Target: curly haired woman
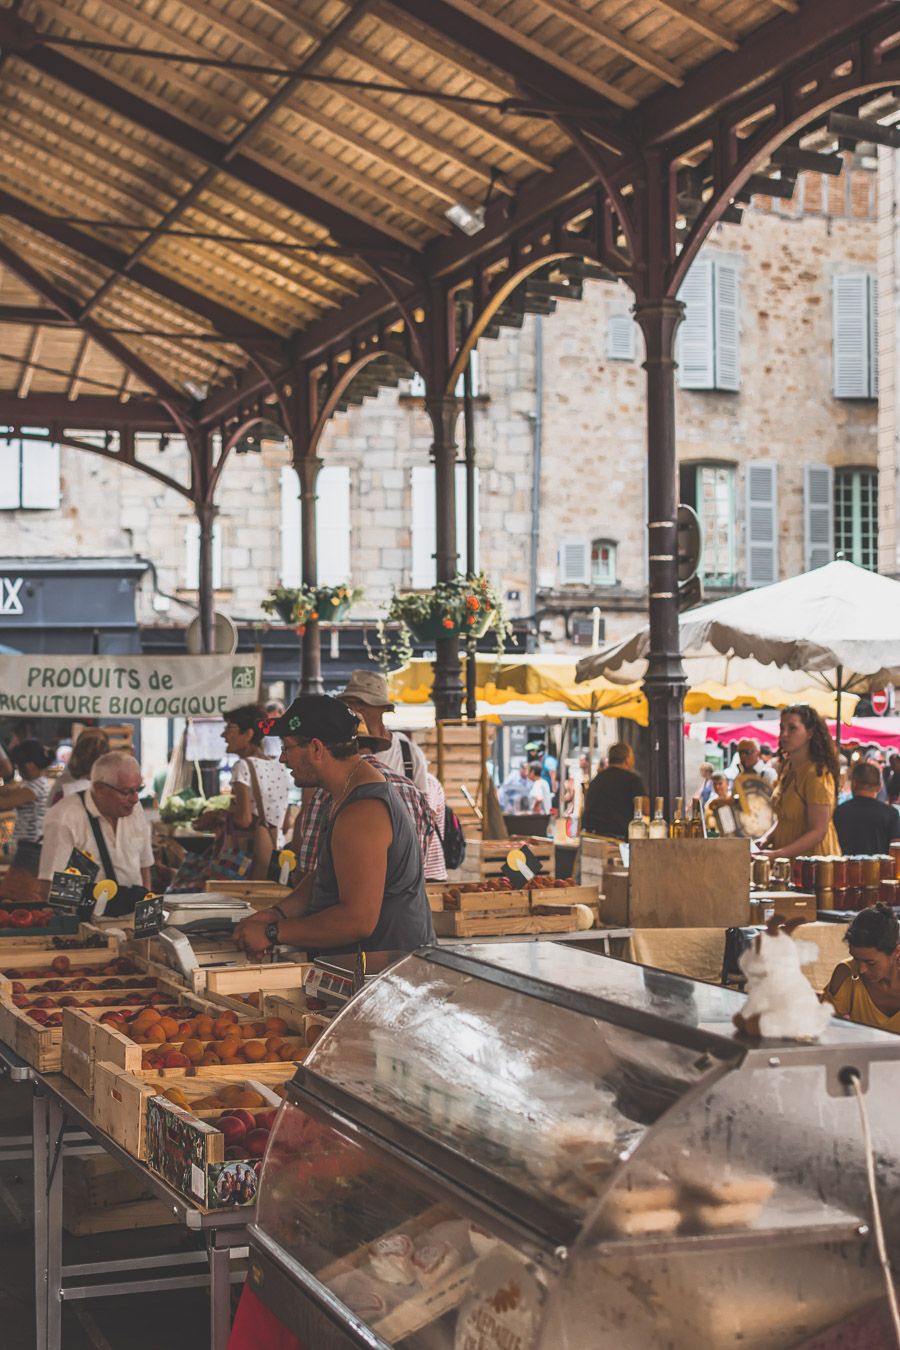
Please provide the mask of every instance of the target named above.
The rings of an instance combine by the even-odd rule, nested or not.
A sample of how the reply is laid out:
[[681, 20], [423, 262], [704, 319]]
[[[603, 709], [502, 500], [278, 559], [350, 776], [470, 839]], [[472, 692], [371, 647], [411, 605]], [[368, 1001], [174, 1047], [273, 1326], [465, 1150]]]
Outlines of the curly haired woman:
[[760, 841], [762, 856], [788, 858], [813, 855], [826, 856], [840, 854], [840, 847], [833, 821], [839, 775], [839, 764], [836, 748], [824, 721], [816, 711], [807, 705], [799, 704], [785, 708], [781, 714], [779, 745], [784, 767], [771, 797], [777, 820], [770, 832]]

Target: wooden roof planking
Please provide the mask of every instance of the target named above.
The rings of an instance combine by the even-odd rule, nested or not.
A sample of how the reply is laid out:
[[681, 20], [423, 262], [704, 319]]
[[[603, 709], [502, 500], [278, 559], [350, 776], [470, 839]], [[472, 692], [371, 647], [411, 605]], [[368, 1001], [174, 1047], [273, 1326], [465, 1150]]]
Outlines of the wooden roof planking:
[[[18, 42], [5, 21], [0, 29], [0, 318], [3, 333], [0, 391], [61, 394], [71, 401], [101, 393], [124, 401], [151, 388], [139, 371], [155, 372], [168, 388], [214, 391], [248, 364], [247, 344], [283, 341], [314, 327], [373, 283], [367, 258], [408, 253], [422, 257], [454, 232], [444, 212], [456, 202], [474, 209], [491, 189], [513, 201], [521, 185], [550, 176], [573, 142], [550, 117], [525, 116], [499, 108], [504, 99], [562, 93], [619, 123], [663, 90], [683, 89], [694, 71], [774, 18], [812, 0], [274, 0], [0, 0], [0, 20], [29, 24], [48, 42]], [[481, 29], [502, 47], [504, 60], [490, 60], [476, 36]]]

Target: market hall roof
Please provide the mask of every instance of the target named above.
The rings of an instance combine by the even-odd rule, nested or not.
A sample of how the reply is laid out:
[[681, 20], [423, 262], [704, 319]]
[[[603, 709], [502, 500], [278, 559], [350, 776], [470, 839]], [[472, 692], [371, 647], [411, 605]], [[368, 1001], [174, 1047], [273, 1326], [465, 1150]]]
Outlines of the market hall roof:
[[[822, 41], [893, 8], [886, 0], [489, 0], [5, 0], [0, 5], [0, 422], [30, 410], [77, 425], [80, 412], [152, 397], [211, 417], [235, 401], [230, 391], [260, 387], [262, 375], [322, 353], [370, 312], [392, 309], [392, 291], [420, 277], [446, 277], [517, 223], [567, 201], [596, 181], [590, 147], [648, 146], [689, 126]], [[486, 228], [468, 238], [445, 215], [454, 205], [476, 214], [487, 203]]]

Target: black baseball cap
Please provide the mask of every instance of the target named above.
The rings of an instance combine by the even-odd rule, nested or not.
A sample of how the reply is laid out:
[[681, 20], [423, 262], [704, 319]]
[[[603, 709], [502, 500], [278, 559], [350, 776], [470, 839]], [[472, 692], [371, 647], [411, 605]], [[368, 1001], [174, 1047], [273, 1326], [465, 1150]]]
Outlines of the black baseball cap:
[[282, 715], [273, 722], [268, 734], [280, 737], [290, 736], [302, 739], [318, 739], [326, 745], [347, 743], [357, 737], [360, 723], [358, 717], [339, 699], [326, 695], [302, 695], [291, 703]]

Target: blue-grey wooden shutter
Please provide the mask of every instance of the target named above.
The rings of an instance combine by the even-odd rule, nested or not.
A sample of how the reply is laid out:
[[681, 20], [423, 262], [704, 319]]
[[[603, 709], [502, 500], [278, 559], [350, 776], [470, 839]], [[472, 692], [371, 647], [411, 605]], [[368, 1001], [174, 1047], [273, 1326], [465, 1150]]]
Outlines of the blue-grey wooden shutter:
[[685, 316], [678, 333], [678, 375], [680, 387], [686, 389], [711, 389], [715, 387], [713, 283], [713, 261], [709, 258], [698, 258], [692, 263], [677, 296], [685, 304]]
[[737, 392], [740, 388], [739, 278], [737, 264], [724, 259], [714, 259], [714, 296], [715, 318], [714, 331], [715, 389]]
[[834, 527], [833, 490], [833, 471], [828, 465], [805, 465], [804, 473], [805, 568], [809, 570], [832, 562], [834, 554], [833, 531]]
[[778, 579], [778, 523], [777, 500], [777, 467], [774, 462], [752, 461], [747, 464], [746, 497], [747, 544], [747, 585], [752, 587], [770, 584]]
[[870, 398], [870, 360], [869, 279], [867, 273], [851, 273], [834, 276], [833, 281], [833, 393], [836, 398]]

